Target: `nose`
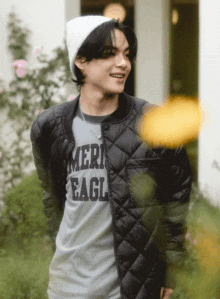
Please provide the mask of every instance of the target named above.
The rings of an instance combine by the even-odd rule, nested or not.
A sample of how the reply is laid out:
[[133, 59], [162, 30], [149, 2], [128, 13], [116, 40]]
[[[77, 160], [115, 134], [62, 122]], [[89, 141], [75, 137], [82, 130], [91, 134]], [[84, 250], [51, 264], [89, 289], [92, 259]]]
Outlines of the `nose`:
[[126, 66], [126, 63], [124, 58], [122, 58], [119, 64], [121, 66]]
[[123, 55], [120, 55], [117, 62], [117, 65], [122, 67], [126, 67], [127, 65], [126, 60]]

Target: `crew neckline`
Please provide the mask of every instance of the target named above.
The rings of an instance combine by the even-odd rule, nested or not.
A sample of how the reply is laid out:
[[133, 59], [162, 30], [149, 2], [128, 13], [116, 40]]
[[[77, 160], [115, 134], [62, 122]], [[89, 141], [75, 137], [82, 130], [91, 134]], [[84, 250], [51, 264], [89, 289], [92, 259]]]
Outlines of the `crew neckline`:
[[81, 114], [80, 105], [78, 105], [78, 108], [76, 112], [76, 115], [82, 119], [83, 121], [83, 119], [82, 115], [83, 114], [84, 118], [85, 118], [86, 122], [92, 123], [96, 123], [98, 124], [105, 120], [105, 119], [111, 115], [111, 114], [106, 115], [102, 116], [96, 116], [87, 114], [83, 112], [82, 112], [82, 114]]

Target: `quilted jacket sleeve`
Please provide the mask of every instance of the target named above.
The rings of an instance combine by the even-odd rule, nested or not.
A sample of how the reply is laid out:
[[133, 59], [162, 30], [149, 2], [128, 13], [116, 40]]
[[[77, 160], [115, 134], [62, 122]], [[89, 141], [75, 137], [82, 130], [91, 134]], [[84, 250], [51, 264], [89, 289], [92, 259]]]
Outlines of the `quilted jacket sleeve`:
[[[166, 165], [168, 173], [164, 181], [166, 193], [165, 200], [162, 204], [163, 208], [163, 226], [166, 232], [166, 258], [167, 270], [165, 282], [165, 287], [175, 288], [174, 273], [177, 270], [181, 270], [184, 262], [186, 252], [184, 246], [184, 238], [186, 227], [186, 216], [188, 212], [189, 201], [189, 197], [191, 189], [192, 175], [191, 169], [185, 149], [179, 147], [167, 160], [168, 164]], [[171, 151], [172, 154], [175, 151]]]
[[36, 119], [32, 126], [31, 131], [32, 153], [33, 151], [34, 160], [38, 176], [39, 180], [40, 178], [42, 188], [47, 192], [50, 192], [49, 188], [48, 175], [48, 168], [49, 158], [46, 154], [46, 150], [42, 148], [47, 146], [47, 145], [41, 133], [41, 129], [40, 128], [37, 120]]
[[40, 180], [42, 188], [44, 189], [44, 196], [43, 200], [44, 208], [44, 212], [47, 218], [47, 227], [48, 233], [52, 240], [55, 245], [55, 240], [56, 236], [62, 216], [57, 204], [55, 203], [57, 202], [55, 197], [52, 193], [49, 169], [50, 153], [50, 147], [49, 142], [45, 136], [43, 136], [40, 126], [37, 118], [33, 124], [31, 130], [31, 136], [32, 148], [34, 159], [35, 164], [39, 180]]

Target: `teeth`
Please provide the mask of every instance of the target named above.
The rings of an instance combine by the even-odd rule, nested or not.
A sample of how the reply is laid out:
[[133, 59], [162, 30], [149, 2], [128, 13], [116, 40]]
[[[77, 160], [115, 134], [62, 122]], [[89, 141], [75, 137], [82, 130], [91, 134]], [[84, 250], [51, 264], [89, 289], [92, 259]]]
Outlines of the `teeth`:
[[120, 78], [124, 78], [124, 75], [110, 75], [113, 77]]

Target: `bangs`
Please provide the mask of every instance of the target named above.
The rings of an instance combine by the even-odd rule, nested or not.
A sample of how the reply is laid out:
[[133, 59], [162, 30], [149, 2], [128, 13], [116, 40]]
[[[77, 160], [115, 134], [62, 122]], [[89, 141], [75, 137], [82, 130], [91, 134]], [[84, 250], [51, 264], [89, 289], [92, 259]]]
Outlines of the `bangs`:
[[137, 40], [135, 35], [132, 29], [126, 26], [115, 20], [111, 20], [102, 24], [93, 30], [83, 43], [78, 52], [77, 56], [81, 56], [85, 57], [87, 61], [91, 61], [93, 59], [97, 59], [102, 58], [104, 50], [106, 46], [113, 46], [115, 36], [114, 29], [118, 29], [124, 33], [129, 45], [129, 49], [130, 53], [129, 58], [132, 63], [136, 57], [137, 49]]

